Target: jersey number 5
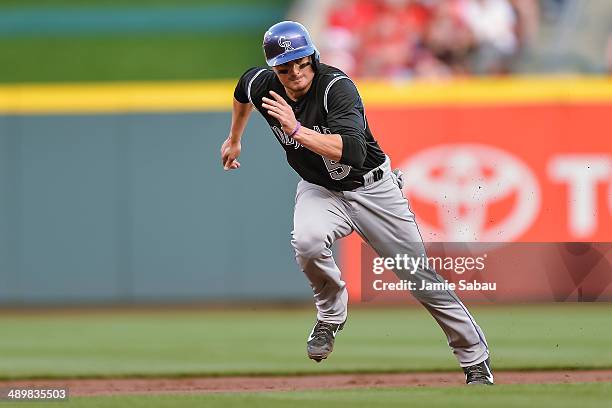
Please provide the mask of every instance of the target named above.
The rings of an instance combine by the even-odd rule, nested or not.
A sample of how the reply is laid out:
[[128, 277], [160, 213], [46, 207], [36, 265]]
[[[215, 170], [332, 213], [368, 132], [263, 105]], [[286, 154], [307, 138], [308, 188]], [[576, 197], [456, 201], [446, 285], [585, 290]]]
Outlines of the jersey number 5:
[[[346, 177], [347, 177], [351, 170], [351, 166], [341, 164], [333, 160], [321, 156], [329, 173], [330, 178], [334, 180], [341, 180]], [[312, 129], [320, 133], [327, 134], [331, 134], [331, 129], [324, 127], [322, 127], [322, 132], [317, 125]]]

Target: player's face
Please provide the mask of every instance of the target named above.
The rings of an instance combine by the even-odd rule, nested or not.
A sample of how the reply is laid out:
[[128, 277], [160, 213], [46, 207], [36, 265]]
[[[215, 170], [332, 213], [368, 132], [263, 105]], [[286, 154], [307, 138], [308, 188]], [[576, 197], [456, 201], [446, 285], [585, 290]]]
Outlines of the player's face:
[[277, 76], [284, 87], [291, 92], [300, 96], [308, 91], [314, 77], [314, 72], [310, 58], [311, 57], [305, 57], [300, 59], [296, 60], [274, 67], [273, 68]]

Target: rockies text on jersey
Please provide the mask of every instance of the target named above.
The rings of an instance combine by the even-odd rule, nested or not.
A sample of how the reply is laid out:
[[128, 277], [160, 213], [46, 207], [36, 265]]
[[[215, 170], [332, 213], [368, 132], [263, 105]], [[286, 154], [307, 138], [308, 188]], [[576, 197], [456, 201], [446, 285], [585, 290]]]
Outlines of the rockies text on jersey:
[[[304, 180], [337, 191], [352, 190], [365, 184], [362, 176], [385, 162], [385, 155], [372, 135], [365, 114], [363, 103], [356, 87], [350, 78], [337, 68], [320, 63], [308, 92], [296, 101], [290, 99], [273, 71], [268, 68], [251, 68], [242, 75], [235, 89], [234, 96], [237, 101], [243, 103], [252, 103], [268, 123], [276, 137], [286, 151], [288, 163]], [[325, 158], [301, 145], [284, 133], [278, 120], [268, 114], [262, 107], [262, 97], [270, 97], [269, 90], [274, 91], [283, 97], [292, 108], [298, 121], [304, 126], [324, 134], [339, 134], [342, 138], [343, 145], [341, 158], [339, 162]]]

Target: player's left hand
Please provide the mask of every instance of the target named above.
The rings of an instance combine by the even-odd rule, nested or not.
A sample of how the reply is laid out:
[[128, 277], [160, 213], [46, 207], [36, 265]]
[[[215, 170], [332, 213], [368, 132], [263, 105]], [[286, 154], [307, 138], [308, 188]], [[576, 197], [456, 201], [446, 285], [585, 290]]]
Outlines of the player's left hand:
[[237, 160], [240, 155], [241, 149], [241, 143], [232, 141], [231, 137], [228, 137], [224, 142], [221, 148], [221, 154], [222, 164], [225, 170], [229, 170], [237, 169], [241, 166], [238, 160]]
[[297, 125], [297, 120], [291, 107], [280, 95], [273, 91], [269, 91], [273, 99], [265, 97], [262, 98], [262, 107], [267, 110], [267, 113], [277, 119], [280, 123], [285, 134], [289, 135], [294, 131]]

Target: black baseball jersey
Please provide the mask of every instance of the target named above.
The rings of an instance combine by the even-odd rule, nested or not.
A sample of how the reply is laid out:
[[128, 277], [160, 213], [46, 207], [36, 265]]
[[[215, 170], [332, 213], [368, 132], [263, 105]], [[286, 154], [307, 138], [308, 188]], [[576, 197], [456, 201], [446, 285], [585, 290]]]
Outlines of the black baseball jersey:
[[[363, 104], [356, 87], [350, 78], [337, 68], [320, 63], [310, 88], [298, 101], [292, 101], [287, 95], [281, 83], [271, 69], [251, 68], [244, 73], [237, 84], [234, 94], [235, 99], [242, 103], [252, 103], [263, 116], [286, 152], [287, 159], [291, 167], [306, 181], [337, 191], [352, 190], [363, 185], [363, 175], [385, 162], [385, 155], [371, 133], [365, 114]], [[268, 114], [262, 107], [262, 97], [271, 98], [270, 89], [282, 96], [292, 108], [298, 121], [304, 126], [324, 134], [341, 134], [343, 145], [341, 159], [337, 162], [326, 158], [306, 148], [284, 133], [278, 120]]]

